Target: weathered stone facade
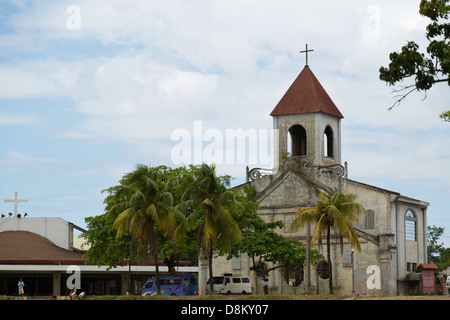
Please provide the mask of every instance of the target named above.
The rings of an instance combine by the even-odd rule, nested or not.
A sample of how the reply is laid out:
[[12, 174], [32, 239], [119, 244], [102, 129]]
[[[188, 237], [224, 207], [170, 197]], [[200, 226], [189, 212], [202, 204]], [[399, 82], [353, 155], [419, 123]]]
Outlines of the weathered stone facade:
[[[279, 167], [270, 174], [252, 180], [253, 175], [249, 175], [245, 185], [251, 186], [257, 193], [254, 201], [259, 204], [258, 214], [266, 221], [283, 221], [286, 227], [281, 231], [286, 237], [300, 240], [306, 245], [308, 239], [306, 227], [295, 232], [289, 232], [289, 226], [298, 207], [314, 206], [320, 196], [320, 192], [328, 193], [334, 189], [358, 195], [357, 201], [364, 206], [366, 212], [354, 226], [361, 245], [361, 251], [353, 251], [350, 245], [345, 239], [342, 248], [338, 238], [333, 234], [331, 241], [331, 254], [334, 292], [342, 294], [393, 295], [405, 293], [413, 283], [407, 281], [409, 273], [414, 271], [419, 264], [427, 261], [426, 242], [426, 214], [429, 203], [403, 196], [399, 193], [349, 179], [347, 173], [347, 163], [341, 164], [341, 114], [308, 68], [306, 67], [271, 114], [274, 119], [274, 128], [279, 130]], [[328, 293], [328, 279], [322, 279], [316, 265], [312, 265], [309, 277], [306, 270], [304, 280], [299, 286], [291, 286], [285, 280], [282, 268], [273, 272], [269, 279], [269, 288], [274, 293], [301, 293], [308, 289], [306, 284], [310, 282], [309, 289], [321, 294]], [[214, 273], [232, 272], [236, 274], [249, 275], [250, 261], [243, 255], [238, 263], [221, 258], [214, 259]], [[262, 293], [263, 282], [252, 275], [254, 293]], [[322, 243], [322, 254], [326, 256], [326, 243]]]
[[[306, 227], [295, 232], [289, 232], [289, 226], [297, 208], [301, 206], [312, 206], [319, 198], [319, 191], [329, 192], [332, 187], [341, 186], [342, 192], [358, 194], [357, 201], [365, 207], [366, 215], [361, 216], [359, 222], [354, 226], [361, 245], [361, 252], [353, 251], [353, 269], [351, 260], [352, 248], [345, 238], [342, 250], [339, 240], [336, 236], [332, 237], [332, 258], [334, 289], [335, 293], [350, 294], [384, 295], [395, 295], [408, 292], [407, 274], [416, 270], [407, 268], [408, 264], [417, 266], [426, 261], [426, 213], [427, 203], [402, 196], [398, 193], [371, 186], [329, 173], [320, 173], [315, 169], [316, 176], [310, 173], [293, 171], [289, 169], [272, 176], [266, 176], [249, 183], [258, 193], [254, 201], [259, 205], [258, 214], [266, 221], [283, 221], [286, 225], [281, 232], [288, 238], [297, 239], [306, 244], [307, 236]], [[283, 270], [279, 269], [273, 273], [269, 280], [271, 291], [278, 293], [300, 293], [305, 291], [305, 283], [297, 287], [292, 287], [284, 282]], [[221, 258], [215, 260], [215, 274], [230, 272], [237, 274], [250, 275], [248, 268], [251, 262], [243, 255], [239, 267], [233, 266], [231, 261]], [[416, 241], [405, 239], [405, 215], [408, 210], [414, 211], [416, 218]], [[324, 294], [328, 292], [328, 280], [321, 279], [315, 270], [316, 266], [311, 266], [311, 285], [316, 292]], [[262, 293], [262, 281], [257, 279], [252, 275], [256, 292]], [[326, 243], [322, 243], [321, 253], [326, 257]], [[324, 185], [321, 180], [329, 182], [334, 181], [333, 184]]]

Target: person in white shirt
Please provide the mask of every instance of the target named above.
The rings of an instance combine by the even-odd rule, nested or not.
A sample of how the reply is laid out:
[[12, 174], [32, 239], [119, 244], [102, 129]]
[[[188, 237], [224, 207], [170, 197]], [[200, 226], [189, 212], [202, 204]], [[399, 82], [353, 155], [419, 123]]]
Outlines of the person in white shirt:
[[19, 296], [23, 296], [24, 294], [24, 287], [25, 285], [22, 279], [23, 278], [21, 278], [18, 283], [18, 286]]

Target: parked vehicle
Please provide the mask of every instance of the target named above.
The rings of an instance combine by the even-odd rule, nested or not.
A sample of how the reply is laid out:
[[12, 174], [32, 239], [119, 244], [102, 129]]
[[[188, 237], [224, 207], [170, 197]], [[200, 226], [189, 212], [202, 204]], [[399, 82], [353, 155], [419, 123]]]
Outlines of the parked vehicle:
[[[192, 274], [188, 273], [172, 275], [163, 275], [159, 276], [159, 280], [161, 292], [162, 295], [180, 296], [185, 295], [194, 295], [198, 294], [197, 289], [197, 280]], [[155, 277], [150, 277], [145, 283], [142, 288], [141, 296], [150, 295], [155, 295], [157, 291], [157, 287]]]
[[[251, 282], [249, 277], [247, 276], [232, 275], [232, 274], [227, 273], [222, 276], [217, 276], [212, 279], [213, 283], [214, 293], [221, 294], [251, 294]], [[210, 283], [211, 279], [207, 281], [206, 292], [208, 293], [210, 289]]]

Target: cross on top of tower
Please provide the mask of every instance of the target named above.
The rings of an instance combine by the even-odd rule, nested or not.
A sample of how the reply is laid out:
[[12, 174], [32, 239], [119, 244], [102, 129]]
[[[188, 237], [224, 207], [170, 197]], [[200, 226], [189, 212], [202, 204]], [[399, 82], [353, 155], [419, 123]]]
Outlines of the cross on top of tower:
[[302, 53], [306, 53], [306, 65], [304, 66], [308, 66], [308, 52], [310, 52], [314, 51], [313, 49], [309, 50], [308, 49], [308, 44], [306, 44], [306, 49], [302, 51], [299, 52]]

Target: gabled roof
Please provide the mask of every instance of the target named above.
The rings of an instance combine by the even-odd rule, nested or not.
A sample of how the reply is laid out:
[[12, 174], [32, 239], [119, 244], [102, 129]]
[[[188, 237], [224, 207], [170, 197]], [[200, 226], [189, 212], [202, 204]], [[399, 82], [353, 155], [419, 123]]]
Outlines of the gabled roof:
[[306, 66], [295, 80], [279, 102], [271, 113], [270, 115], [274, 116], [290, 114], [295, 114], [321, 112], [335, 116], [339, 118], [343, 118], [343, 116], [308, 66]]
[[256, 196], [253, 200], [254, 202], [259, 204], [262, 209], [261, 202], [283, 184], [286, 178], [291, 177], [303, 184], [305, 188], [310, 189], [319, 197], [320, 191], [330, 192], [331, 191], [329, 187], [325, 185], [308, 173], [294, 170], [288, 168], [282, 174], [256, 195]]

